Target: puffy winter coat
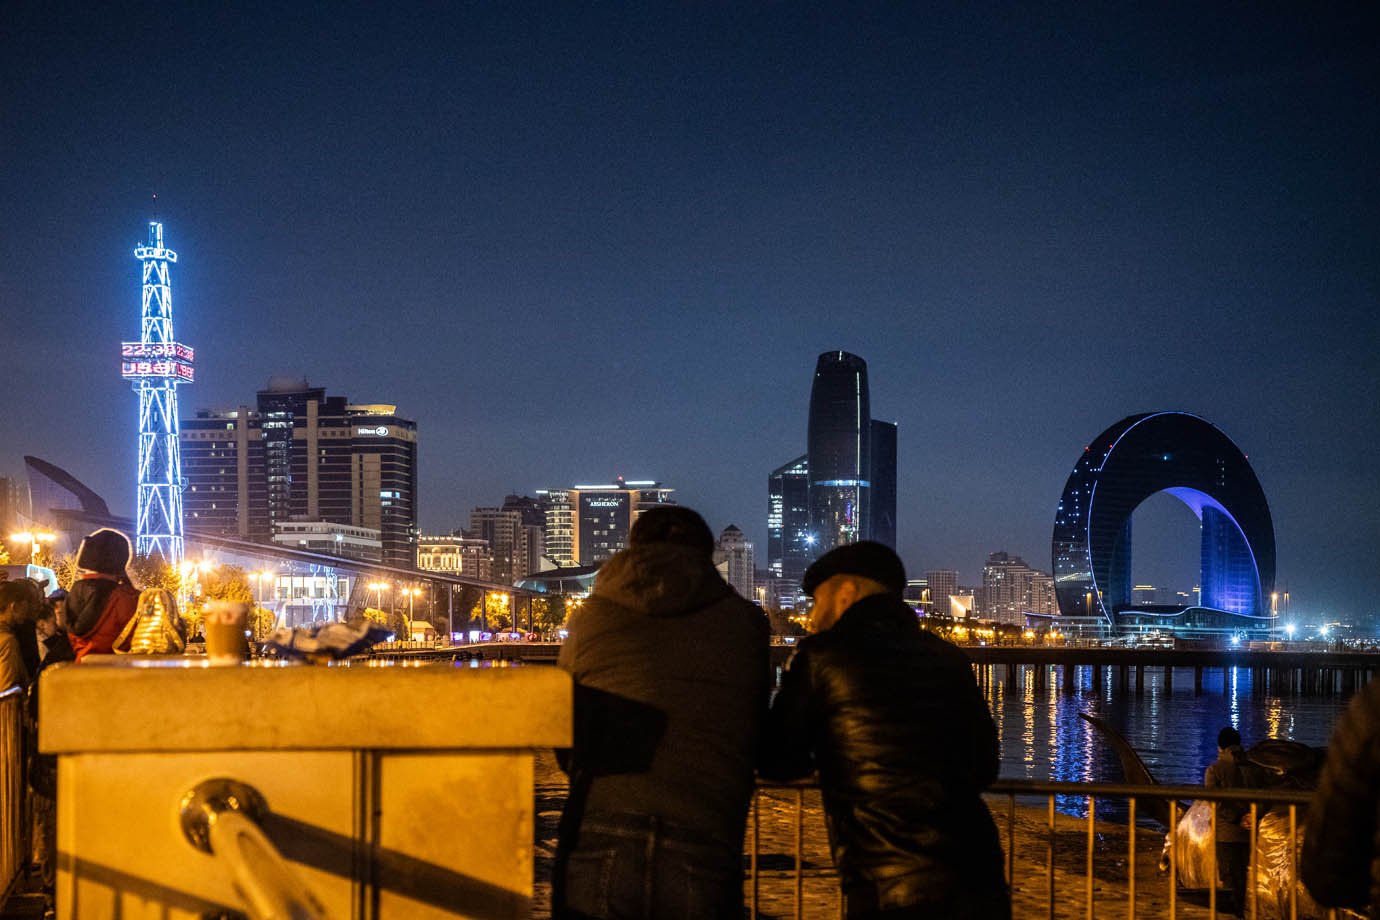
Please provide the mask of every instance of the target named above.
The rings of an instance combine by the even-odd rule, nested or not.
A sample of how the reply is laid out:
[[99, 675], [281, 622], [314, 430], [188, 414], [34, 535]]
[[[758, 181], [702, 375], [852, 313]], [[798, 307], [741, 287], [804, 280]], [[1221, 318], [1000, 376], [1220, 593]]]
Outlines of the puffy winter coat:
[[[583, 740], [580, 735], [589, 722], [577, 711], [577, 743], [600, 749], [577, 750], [575, 758], [593, 766], [585, 809], [651, 815], [698, 832], [739, 851], [754, 779], [753, 768], [769, 690], [768, 627], [762, 611], [736, 594], [715, 569], [709, 555], [670, 543], [631, 546], [606, 562], [597, 576], [594, 591], [572, 618], [558, 661], [576, 679], [578, 700], [597, 695], [604, 713], [614, 713], [612, 724], [594, 725]], [[641, 751], [647, 751], [650, 763], [615, 763]]]
[[1371, 918], [1380, 917], [1380, 680], [1373, 680], [1354, 699], [1336, 725], [1328, 749], [1319, 786], [1309, 810], [1303, 846], [1301, 873], [1305, 885], [1320, 905], [1368, 911]]
[[106, 575], [89, 574], [79, 578], [68, 593], [66, 608], [70, 640], [78, 662], [88, 654], [109, 654], [124, 627], [136, 612], [139, 594], [127, 581]]
[[834, 858], [852, 914], [915, 905], [933, 906], [937, 916], [1001, 917], [1009, 915], [1000, 844], [994, 823], [979, 794], [998, 776], [999, 754], [995, 724], [974, 680], [969, 660], [957, 647], [919, 628], [915, 613], [898, 598], [880, 594], [867, 597], [848, 609], [830, 629], [802, 640], [787, 669], [769, 715], [760, 772], [771, 778], [795, 778], [819, 771]]

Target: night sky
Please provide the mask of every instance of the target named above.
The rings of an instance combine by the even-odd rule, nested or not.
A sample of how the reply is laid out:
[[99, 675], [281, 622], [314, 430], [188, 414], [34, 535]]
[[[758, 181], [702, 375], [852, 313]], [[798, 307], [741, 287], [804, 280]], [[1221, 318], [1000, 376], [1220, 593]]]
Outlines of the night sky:
[[[179, 259], [172, 276], [176, 332], [197, 350], [197, 384], [180, 390], [183, 411], [250, 402], [271, 374], [293, 373], [358, 402], [389, 402], [420, 423], [421, 526], [430, 533], [467, 525], [468, 509], [519, 492], [623, 476], [660, 479], [718, 528], [739, 523], [765, 558], [766, 475], [803, 451], [811, 372], [818, 352], [846, 348], [869, 361], [874, 416], [900, 422], [900, 549], [911, 570], [950, 566], [975, 583], [987, 552], [1006, 549], [1047, 571], [1055, 502], [1085, 443], [1126, 414], [1162, 408], [1192, 411], [1219, 425], [1249, 456], [1273, 506], [1280, 570], [1301, 618], [1355, 619], [1380, 609], [1377, 351], [1380, 347], [1380, 117], [1374, 6], [1231, 4], [1035, 7], [979, 4], [497, 3], [484, 5], [100, 4], [99, 10], [12, 1], [0, 7], [0, 301], [8, 368], [0, 431], [0, 475], [20, 475], [26, 452], [59, 463], [132, 514], [137, 398], [118, 378], [118, 342], [138, 337], [139, 263], [131, 256], [156, 208]], [[1196, 522], [1163, 495], [1137, 516], [1137, 580], [1188, 587], [1196, 574]]]

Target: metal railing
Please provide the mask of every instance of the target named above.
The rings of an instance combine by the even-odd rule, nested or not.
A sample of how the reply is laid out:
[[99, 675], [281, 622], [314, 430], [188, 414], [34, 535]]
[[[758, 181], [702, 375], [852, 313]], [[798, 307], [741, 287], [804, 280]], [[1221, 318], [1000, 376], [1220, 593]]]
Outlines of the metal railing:
[[[1247, 811], [1249, 858], [1245, 915], [1252, 920], [1337, 919], [1356, 915], [1317, 906], [1297, 882], [1302, 812], [1311, 795], [1306, 791], [1210, 789], [1193, 786], [1157, 786], [999, 780], [985, 796], [1002, 835], [1006, 879], [1012, 892], [1014, 916], [1060, 918], [1214, 918], [1226, 915], [1216, 881], [1219, 876], [1217, 846], [1219, 805], [1238, 802]], [[817, 782], [758, 783], [746, 829], [747, 894], [752, 916], [843, 917], [846, 910], [828, 846]], [[1148, 813], [1165, 813], [1175, 834], [1142, 822]], [[1191, 813], [1181, 802], [1192, 800]]]
[[0, 693], [0, 796], [4, 796], [0, 803], [0, 906], [4, 903], [26, 865], [29, 857], [24, 758], [24, 689], [15, 685]]
[[262, 830], [262, 823], [269, 811], [263, 797], [251, 786], [225, 777], [203, 781], [183, 795], [180, 805], [180, 817], [183, 834], [192, 846], [215, 857], [223, 863], [252, 920], [325, 920], [326, 912], [307, 888], [302, 884], [277, 848]]

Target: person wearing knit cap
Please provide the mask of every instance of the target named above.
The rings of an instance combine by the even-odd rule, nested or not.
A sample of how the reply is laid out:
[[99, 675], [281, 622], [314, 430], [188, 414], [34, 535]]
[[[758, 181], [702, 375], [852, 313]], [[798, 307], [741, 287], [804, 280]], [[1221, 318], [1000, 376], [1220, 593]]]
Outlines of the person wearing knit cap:
[[114, 643], [137, 609], [138, 593], [131, 584], [126, 568], [132, 554], [128, 538], [122, 532], [102, 527], [82, 540], [77, 556], [77, 565], [81, 574], [68, 593], [65, 607], [70, 640], [78, 662], [89, 654], [111, 654]]
[[804, 574], [801, 588], [814, 599], [809, 621], [812, 634], [798, 643], [769, 713], [758, 771], [770, 780], [799, 779], [818, 771], [834, 859], [850, 918], [910, 918], [933, 917], [1004, 920], [1012, 916], [999, 836], [981, 794], [998, 777], [999, 751], [995, 724], [976, 684], [968, 658], [958, 648], [920, 627], [916, 613], [901, 600], [906, 581], [902, 561], [885, 545], [866, 541], [842, 546], [820, 557]]

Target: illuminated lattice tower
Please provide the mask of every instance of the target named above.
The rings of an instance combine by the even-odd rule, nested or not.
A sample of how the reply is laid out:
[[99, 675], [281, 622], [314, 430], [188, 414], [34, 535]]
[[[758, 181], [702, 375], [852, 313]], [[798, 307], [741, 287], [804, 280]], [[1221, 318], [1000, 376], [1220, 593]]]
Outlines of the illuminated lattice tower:
[[178, 412], [176, 389], [179, 384], [193, 381], [193, 350], [176, 342], [173, 333], [169, 265], [177, 260], [176, 252], [164, 247], [162, 222], [151, 221], [148, 243], [135, 249], [134, 254], [142, 263], [142, 317], [140, 342], [122, 342], [122, 377], [131, 380], [139, 396], [138, 496], [136, 553], [145, 556], [159, 555], [174, 567], [183, 557], [183, 515]]

